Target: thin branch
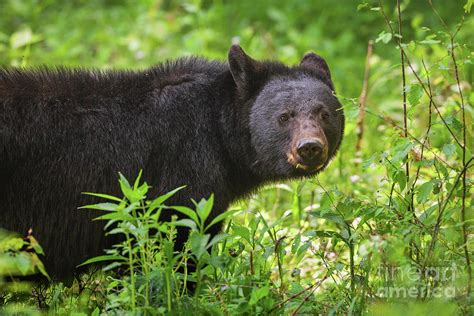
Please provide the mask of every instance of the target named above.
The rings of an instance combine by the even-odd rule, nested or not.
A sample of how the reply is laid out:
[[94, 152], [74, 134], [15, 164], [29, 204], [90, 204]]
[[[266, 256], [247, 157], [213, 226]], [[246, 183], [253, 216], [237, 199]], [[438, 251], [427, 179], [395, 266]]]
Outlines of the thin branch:
[[[411, 63], [409, 58], [401, 45], [399, 47], [404, 56], [404, 59], [410, 69], [423, 89], [426, 95], [430, 98], [430, 102], [432, 102], [434, 107], [436, 111], [443, 123], [446, 128], [453, 138], [456, 143], [461, 147], [463, 146], [457, 138], [445, 120], [441, 113], [432, 96], [429, 92], [424, 83], [418, 74], [414, 69]], [[394, 30], [389, 19], [384, 10], [381, 1], [379, 1], [380, 10], [393, 36], [397, 35]]]
[[362, 143], [364, 132], [364, 127], [365, 111], [367, 99], [368, 91], [368, 85], [370, 70], [370, 62], [372, 54], [373, 48], [373, 43], [372, 39], [368, 43], [364, 75], [364, 79], [361, 94], [359, 98], [359, 103], [360, 107], [359, 114], [357, 122], [357, 129], [356, 127], [357, 138], [355, 152], [356, 159], [355, 162], [356, 166], [360, 163], [360, 159], [362, 155], [361, 150]]
[[318, 283], [313, 283], [305, 289], [304, 289], [297, 293], [292, 295], [291, 296], [275, 305], [269, 312], [269, 314], [270, 314], [280, 308], [285, 304], [295, 298], [314, 288], [317, 284]]
[[[404, 137], [407, 138], [408, 136], [408, 129], [407, 106], [406, 82], [405, 65], [405, 54], [402, 45], [403, 32], [402, 29], [402, 19], [400, 5], [400, 0], [397, 0], [397, 9], [399, 32], [399, 36], [397, 36], [397, 40], [400, 52], [402, 79], [403, 106], [403, 125]], [[416, 223], [418, 220], [415, 211], [414, 205], [413, 192], [410, 187], [407, 191], [407, 194], [410, 198], [410, 202], [408, 205], [408, 212], [411, 212], [414, 220]], [[407, 152], [405, 167], [406, 182], [409, 183], [410, 181], [410, 162]]]
[[457, 144], [462, 148], [463, 146], [457, 138], [454, 133], [451, 129], [441, 113], [439, 109], [434, 100], [432, 95], [426, 87], [426, 86], [418, 74], [414, 69], [408, 57], [404, 51], [403, 50], [404, 56], [405, 54], [407, 64], [410, 69], [421, 86], [425, 93], [429, 98], [432, 104], [443, 123], [443, 124], [451, 135]]
[[466, 263], [468, 275], [468, 284], [467, 295], [469, 298], [472, 285], [472, 270], [468, 246], [468, 229], [466, 225], [466, 202], [467, 186], [466, 182], [467, 172], [467, 164], [473, 159], [471, 158], [466, 164], [466, 148], [467, 144], [466, 133], [467, 135], [466, 128], [467, 130], [465, 115], [465, 105], [464, 98], [459, 76], [459, 71], [455, 53], [455, 44], [454, 39], [462, 27], [465, 19], [465, 12], [462, 16], [461, 21], [458, 25], [454, 33], [451, 33], [447, 25], [434, 6], [431, 0], [428, 0], [430, 6], [432, 10], [441, 22], [445, 28], [450, 37], [450, 46], [449, 50], [452, 61], [453, 62], [455, 78], [461, 102], [460, 106], [461, 110], [462, 122], [463, 130], [462, 128], [463, 145], [460, 145], [462, 152], [462, 164], [465, 171], [462, 177], [462, 186], [461, 209], [461, 220], [463, 239], [463, 247]]
[[328, 277], [327, 273], [326, 276], [321, 280], [318, 283], [311, 291], [300, 303], [297, 307], [290, 315], [293, 316], [297, 315], [298, 312], [302, 307], [308, 300], [315, 291]]
[[[421, 145], [420, 161], [423, 161], [424, 157], [424, 150], [429, 137], [429, 135], [432, 125], [432, 108], [433, 102], [431, 101], [432, 99], [432, 92], [431, 83], [430, 79], [429, 72], [423, 59], [422, 58], [422, 63], [426, 74], [427, 80], [427, 84], [429, 92], [430, 100], [429, 104], [428, 123], [428, 127], [426, 131], [422, 146]], [[413, 181], [412, 188], [412, 193], [414, 190], [419, 177], [422, 164], [420, 163], [417, 168], [415, 176], [415, 180]]]
[[[433, 151], [431, 148], [424, 144], [424, 142], [420, 140], [409, 132], [408, 133], [408, 137], [422, 146], [432, 154], [437, 159], [445, 165], [451, 169], [455, 169], [455, 167], [451, 165]], [[371, 110], [366, 110], [367, 114], [373, 115], [375, 117], [389, 124], [393, 127], [401, 131], [403, 130], [403, 127], [399, 126], [393, 119], [387, 116], [382, 116], [373, 112], [369, 111]]]
[[465, 174], [466, 174], [470, 164], [474, 159], [474, 157], [471, 157], [466, 163], [462, 170], [461, 171], [456, 178], [456, 179], [448, 195], [445, 200], [445, 202], [441, 209], [440, 209], [432, 235], [432, 237], [428, 252], [425, 258], [430, 258], [431, 252], [433, 251], [437, 238], [441, 224], [442, 216], [450, 200], [450, 199], [454, 192], [462, 176], [463, 178]]
[[[408, 129], [407, 122], [407, 105], [406, 86], [405, 63], [405, 56], [404, 51], [402, 45], [402, 35], [403, 37], [402, 28], [402, 20], [400, 6], [400, 0], [397, 0], [398, 25], [399, 27], [397, 40], [400, 50], [401, 67], [402, 77], [402, 85], [403, 103], [404, 135], [405, 139], [407, 136]], [[406, 165], [407, 180], [408, 182], [409, 174], [409, 168], [408, 161]]]
[[[468, 275], [468, 287], [467, 294], [469, 298], [471, 290], [472, 284], [472, 269], [470, 260], [470, 256], [468, 246], [468, 236], [469, 232], [466, 226], [466, 201], [467, 187], [466, 180], [467, 172], [464, 171], [462, 181], [462, 193], [461, 216], [463, 236], [463, 246], [465, 257]], [[465, 104], [459, 77], [459, 72], [455, 55], [454, 36], [451, 36], [451, 55], [454, 66], [455, 76], [458, 89], [461, 101], [462, 123], [463, 127], [462, 131], [463, 141], [464, 146], [462, 146], [462, 163], [465, 168], [466, 166], [466, 145], [467, 143], [466, 134], [467, 125], [466, 127], [465, 108]]]

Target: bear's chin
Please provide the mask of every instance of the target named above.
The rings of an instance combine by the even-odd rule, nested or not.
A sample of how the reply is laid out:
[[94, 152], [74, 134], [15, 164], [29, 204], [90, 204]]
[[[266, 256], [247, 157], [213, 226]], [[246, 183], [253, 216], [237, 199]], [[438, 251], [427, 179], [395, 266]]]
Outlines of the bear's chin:
[[325, 167], [325, 164], [319, 168], [310, 168], [306, 169], [297, 168], [294, 165], [288, 164], [284, 169], [277, 173], [269, 177], [267, 177], [266, 181], [278, 181], [295, 180], [309, 178], [313, 177], [322, 171]]
[[296, 178], [309, 178], [314, 176], [318, 174], [322, 169], [322, 168], [320, 169], [310, 169], [306, 170], [300, 169], [294, 169], [293, 173], [293, 177]]

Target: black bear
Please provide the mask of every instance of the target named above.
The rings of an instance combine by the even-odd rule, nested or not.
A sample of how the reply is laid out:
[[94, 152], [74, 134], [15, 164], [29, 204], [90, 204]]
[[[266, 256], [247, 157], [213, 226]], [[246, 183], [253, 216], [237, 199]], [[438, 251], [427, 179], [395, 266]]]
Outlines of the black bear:
[[[172, 204], [190, 205], [190, 198], [199, 199], [215, 193], [215, 205], [211, 218], [225, 210], [232, 201], [242, 197], [266, 182], [311, 176], [323, 170], [337, 151], [343, 135], [344, 118], [340, 103], [335, 96], [329, 68], [324, 60], [316, 54], [307, 54], [297, 66], [289, 67], [275, 61], [255, 61], [238, 46], [231, 46], [227, 63], [193, 57], [167, 62], [143, 71], [92, 71], [62, 68], [29, 70], [6, 68], [0, 70], [0, 227], [19, 232], [26, 232], [30, 227], [45, 250], [44, 264], [51, 275], [57, 278], [70, 277], [78, 264], [110, 247], [110, 242], [104, 236], [103, 223], [90, 221], [99, 214], [77, 208], [90, 202], [81, 192], [85, 191], [118, 194], [117, 172], [122, 172], [127, 178], [134, 178], [140, 169], [144, 169], [144, 180], [153, 185], [153, 195], [164, 193], [183, 185], [188, 187], [177, 194]], [[212, 233], [218, 233], [217, 224]]]

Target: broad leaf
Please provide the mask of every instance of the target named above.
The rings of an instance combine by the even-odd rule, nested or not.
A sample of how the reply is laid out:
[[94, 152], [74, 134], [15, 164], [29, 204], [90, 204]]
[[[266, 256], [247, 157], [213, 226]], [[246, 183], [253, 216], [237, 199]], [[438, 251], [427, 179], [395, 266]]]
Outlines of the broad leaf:
[[168, 206], [167, 208], [175, 210], [185, 215], [191, 219], [195, 222], [199, 222], [198, 218], [195, 211], [190, 208], [183, 206]]
[[206, 251], [208, 242], [210, 237], [210, 235], [208, 234], [202, 235], [196, 232], [192, 232], [189, 238], [192, 252], [196, 257], [199, 260]]
[[101, 255], [103, 256], [99, 256], [89, 259], [82, 263], [77, 266], [78, 267], [90, 264], [107, 261], [127, 261], [127, 259], [125, 257], [117, 255]]

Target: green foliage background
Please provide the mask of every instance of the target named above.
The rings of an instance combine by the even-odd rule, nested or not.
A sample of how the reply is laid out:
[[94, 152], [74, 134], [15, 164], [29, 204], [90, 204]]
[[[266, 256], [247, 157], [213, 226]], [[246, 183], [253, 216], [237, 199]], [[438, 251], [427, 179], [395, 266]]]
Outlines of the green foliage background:
[[[257, 252], [285, 237], [281, 268], [273, 260], [268, 272], [242, 283], [246, 286], [271, 289], [283, 303], [281, 309], [272, 309], [279, 301], [265, 292], [242, 293], [241, 302], [223, 300], [228, 306], [219, 310], [223, 313], [291, 313], [415, 315], [433, 311], [470, 314], [473, 302], [468, 262], [472, 260], [473, 238], [472, 171], [465, 163], [472, 157], [473, 49], [474, 19], [470, 11], [473, 1], [400, 1], [404, 33], [398, 37], [398, 21], [395, 1], [373, 1], [295, 0], [291, 1], [157, 0], [126, 1], [122, 0], [65, 1], [1, 0], [0, 5], [0, 66], [64, 65], [78, 67], [139, 69], [173, 58], [193, 54], [223, 60], [231, 43], [239, 43], [255, 59], [276, 59], [289, 64], [297, 64], [305, 53], [313, 51], [324, 57], [330, 65], [337, 92], [346, 110], [346, 134], [339, 155], [326, 171], [315, 179], [271, 186], [235, 206], [244, 210], [232, 220], [230, 232], [234, 231], [236, 244], [242, 236], [242, 227], [249, 227], [259, 216], [274, 224], [276, 240], [264, 235], [260, 245], [246, 245], [238, 264], [248, 266], [250, 259], [258, 261]], [[411, 268], [450, 267], [454, 265], [459, 269], [454, 285], [458, 290], [456, 297], [389, 299], [375, 295], [377, 288], [389, 286], [437, 288], [444, 285], [429, 277], [416, 281], [397, 278], [387, 280], [376, 270], [397, 267], [404, 272]], [[374, 51], [369, 63], [370, 72], [361, 152], [356, 154], [358, 102], [363, 83], [368, 40], [375, 40]], [[400, 50], [396, 45], [400, 38], [412, 69], [405, 59], [408, 137], [403, 137], [403, 107]], [[93, 310], [96, 305], [84, 302], [72, 289], [58, 290], [57, 286], [52, 290], [77, 299], [74, 304], [60, 303], [55, 311]], [[293, 300], [288, 298], [316, 281], [322, 284], [305, 300], [300, 295]], [[457, 74], [451, 54], [450, 34], [454, 34], [461, 20], [463, 24], [454, 40]], [[255, 280], [262, 282], [268, 275], [273, 282], [256, 285]], [[465, 195], [459, 181], [466, 174]], [[406, 177], [405, 163], [410, 165], [411, 176]], [[204, 295], [199, 302], [204, 305], [209, 298]], [[426, 89], [432, 88], [432, 103]], [[383, 14], [394, 29], [393, 35]], [[458, 146], [453, 136], [465, 147]]]

